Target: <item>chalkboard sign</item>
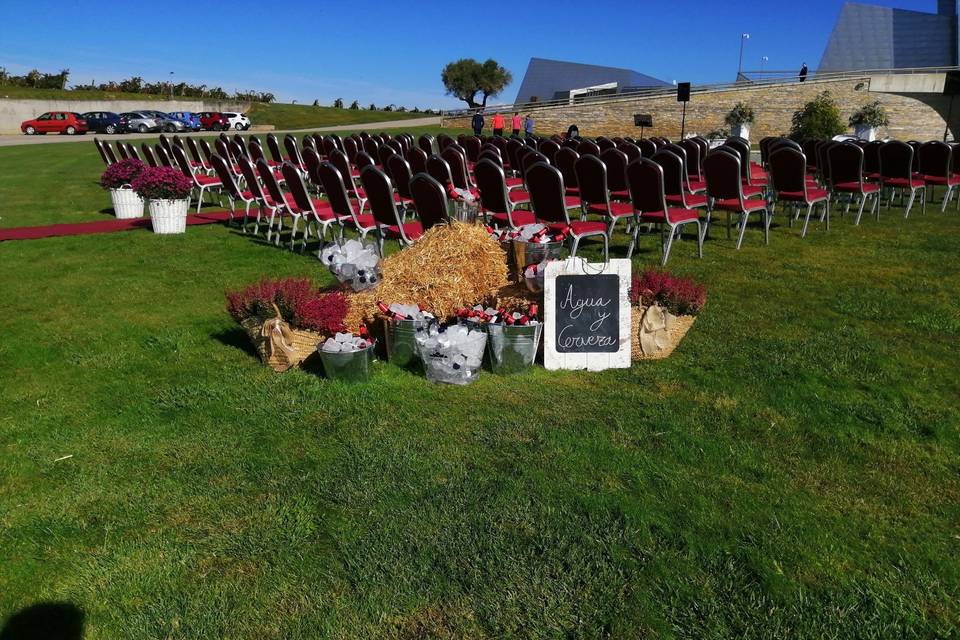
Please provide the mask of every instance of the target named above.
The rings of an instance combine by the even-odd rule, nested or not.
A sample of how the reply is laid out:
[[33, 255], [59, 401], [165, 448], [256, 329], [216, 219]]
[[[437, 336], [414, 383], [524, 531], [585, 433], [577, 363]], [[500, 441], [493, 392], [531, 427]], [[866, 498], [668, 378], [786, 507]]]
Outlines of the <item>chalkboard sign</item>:
[[579, 257], [549, 263], [545, 275], [544, 300], [545, 321], [544, 334], [544, 364], [547, 369], [578, 369], [601, 370], [609, 368], [625, 368], [630, 366], [630, 350], [631, 310], [629, 298], [631, 262], [624, 259], [614, 259], [606, 263], [588, 263]]
[[610, 353], [619, 351], [619, 277], [615, 274], [600, 275], [561, 275], [556, 278], [555, 312], [556, 316], [555, 350], [559, 353]]

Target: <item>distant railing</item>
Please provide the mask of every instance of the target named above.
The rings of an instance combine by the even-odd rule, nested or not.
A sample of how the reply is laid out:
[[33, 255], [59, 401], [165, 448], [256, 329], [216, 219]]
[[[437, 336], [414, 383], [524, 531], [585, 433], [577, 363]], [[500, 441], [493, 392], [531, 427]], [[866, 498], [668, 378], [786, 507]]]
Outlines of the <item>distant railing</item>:
[[[579, 97], [521, 103], [506, 103], [479, 108], [469, 108], [444, 110], [440, 113], [444, 117], [461, 117], [471, 115], [479, 110], [483, 114], [487, 115], [499, 112], [528, 112], [543, 108], [559, 106], [579, 106], [585, 104], [605, 103], [671, 95], [675, 94], [676, 86], [633, 90], [612, 94]], [[745, 71], [740, 75], [753, 77], [742, 77], [736, 82], [692, 85], [691, 94], [703, 93], [755, 86], [760, 87], [799, 83], [799, 71], [767, 71], [759, 72]], [[833, 81], [875, 75], [893, 75], [943, 73], [960, 70], [960, 66], [941, 66], [886, 69], [872, 69], [830, 72], [810, 72], [806, 78], [806, 82], [816, 82]]]

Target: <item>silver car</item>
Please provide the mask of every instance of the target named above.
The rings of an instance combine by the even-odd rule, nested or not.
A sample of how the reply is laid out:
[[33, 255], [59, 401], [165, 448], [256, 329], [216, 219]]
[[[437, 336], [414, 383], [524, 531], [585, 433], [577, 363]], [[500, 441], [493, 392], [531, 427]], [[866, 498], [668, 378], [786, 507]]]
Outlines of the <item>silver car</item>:
[[144, 133], [161, 131], [161, 129], [155, 118], [143, 112], [129, 112], [120, 114], [120, 132], [135, 132]]
[[184, 122], [172, 117], [166, 113], [154, 110], [145, 110], [140, 112], [155, 120], [159, 127], [160, 131], [173, 133], [176, 132], [191, 131], [191, 128]]

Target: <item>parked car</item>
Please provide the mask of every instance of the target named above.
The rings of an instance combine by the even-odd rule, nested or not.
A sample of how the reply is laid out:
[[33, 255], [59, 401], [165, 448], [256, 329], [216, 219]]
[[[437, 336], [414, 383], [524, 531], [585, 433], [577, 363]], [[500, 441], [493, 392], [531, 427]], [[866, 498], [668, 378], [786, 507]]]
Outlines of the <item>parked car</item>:
[[42, 114], [38, 117], [21, 123], [21, 131], [27, 135], [57, 133], [70, 135], [87, 133], [88, 128], [87, 123], [80, 114], [72, 112], [55, 111]]
[[172, 118], [184, 122], [191, 131], [199, 131], [201, 128], [200, 120], [196, 113], [186, 111], [188, 112], [174, 112], [166, 114]]
[[100, 133], [113, 134], [120, 131], [120, 118], [119, 114], [111, 112], [86, 112], [80, 116], [87, 122], [88, 130]]
[[245, 113], [231, 113], [225, 112], [221, 114], [227, 119], [228, 123], [227, 129], [228, 128], [239, 130], [246, 130], [250, 128], [251, 122]]
[[189, 126], [184, 122], [172, 117], [167, 113], [155, 110], [142, 110], [141, 112], [153, 118], [159, 126], [161, 131], [166, 132], [173, 132], [190, 131]]
[[143, 112], [127, 112], [120, 115], [120, 130], [123, 132], [135, 132], [144, 133], [160, 131], [160, 127], [155, 118]]
[[230, 124], [227, 118], [222, 114], [218, 112], [204, 112], [200, 114], [201, 125], [204, 130], [212, 130], [214, 131], [225, 130], [229, 128]]

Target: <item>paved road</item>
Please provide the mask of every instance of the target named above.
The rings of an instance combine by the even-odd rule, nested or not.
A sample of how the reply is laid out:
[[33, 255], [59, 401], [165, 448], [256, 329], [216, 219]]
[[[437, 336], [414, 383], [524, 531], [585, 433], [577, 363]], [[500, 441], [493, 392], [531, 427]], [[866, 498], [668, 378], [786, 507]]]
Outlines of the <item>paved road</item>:
[[[338, 125], [322, 128], [314, 128], [278, 131], [274, 133], [354, 130], [366, 128], [371, 131], [378, 131], [382, 129], [428, 126], [436, 126], [441, 123], [441, 119], [438, 115], [429, 117], [361, 124]], [[53, 134], [29, 136], [21, 134], [5, 134], [0, 136], [0, 147], [9, 146], [35, 144], [52, 144], [88, 141], [92, 139], [93, 134], [73, 136]], [[100, 135], [105, 138], [121, 137], [125, 139], [155, 139], [158, 134], [154, 133], [141, 134], [135, 133], [128, 133], [115, 136]], [[212, 136], [215, 132], [206, 131], [193, 133], [180, 133], [179, 136]], [[249, 133], [259, 133], [264, 136], [267, 132], [256, 132], [252, 131]]]

